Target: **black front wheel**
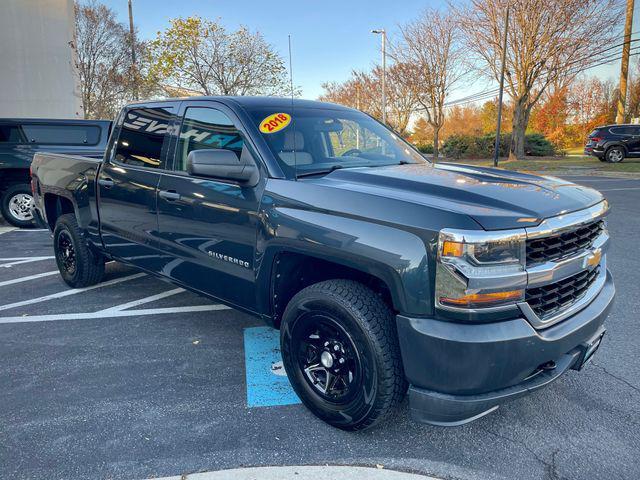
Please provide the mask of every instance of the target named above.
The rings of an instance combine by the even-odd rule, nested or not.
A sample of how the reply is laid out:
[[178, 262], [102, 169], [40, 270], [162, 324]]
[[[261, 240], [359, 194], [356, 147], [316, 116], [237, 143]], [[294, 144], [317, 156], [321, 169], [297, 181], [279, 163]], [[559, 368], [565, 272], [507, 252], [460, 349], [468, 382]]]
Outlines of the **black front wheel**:
[[407, 386], [403, 371], [393, 314], [389, 308], [376, 293], [358, 282], [347, 280], [330, 280], [307, 287], [294, 296], [286, 308], [281, 327], [281, 347], [284, 365], [293, 388], [306, 406], [317, 416], [331, 425], [347, 430], [359, 430], [371, 427], [392, 413], [405, 394]]
[[81, 288], [93, 285], [100, 282], [104, 274], [105, 262], [102, 256], [91, 251], [77, 222], [74, 214], [64, 214], [57, 219], [54, 231], [54, 252], [59, 271], [64, 281], [73, 288]]

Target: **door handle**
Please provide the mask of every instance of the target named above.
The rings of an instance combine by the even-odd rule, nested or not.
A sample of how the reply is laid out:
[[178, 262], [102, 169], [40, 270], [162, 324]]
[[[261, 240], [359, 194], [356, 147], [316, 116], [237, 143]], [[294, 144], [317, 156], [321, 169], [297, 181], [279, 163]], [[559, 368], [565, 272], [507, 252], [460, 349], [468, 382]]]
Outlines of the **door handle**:
[[164, 199], [168, 201], [175, 201], [180, 199], [181, 195], [175, 191], [173, 190], [162, 190], [159, 192], [159, 196]]
[[106, 188], [110, 188], [114, 186], [114, 181], [110, 178], [102, 178], [98, 179], [98, 184]]

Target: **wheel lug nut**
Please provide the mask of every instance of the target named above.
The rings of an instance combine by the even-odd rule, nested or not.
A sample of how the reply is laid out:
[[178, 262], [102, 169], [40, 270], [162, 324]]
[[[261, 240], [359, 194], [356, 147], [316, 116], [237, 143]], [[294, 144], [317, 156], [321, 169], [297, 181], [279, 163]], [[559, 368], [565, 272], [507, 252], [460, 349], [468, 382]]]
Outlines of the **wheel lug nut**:
[[338, 351], [340, 348], [338, 345], [334, 345], [334, 351]]
[[345, 363], [345, 359], [344, 358], [340, 358], [339, 361], [340, 364], [344, 364]]

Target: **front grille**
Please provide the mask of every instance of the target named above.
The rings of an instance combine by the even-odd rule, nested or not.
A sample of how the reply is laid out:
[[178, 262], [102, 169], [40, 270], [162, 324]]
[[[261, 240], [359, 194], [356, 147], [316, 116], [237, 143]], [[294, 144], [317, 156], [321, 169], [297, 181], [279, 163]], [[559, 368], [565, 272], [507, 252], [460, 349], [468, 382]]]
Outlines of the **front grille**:
[[526, 257], [528, 266], [539, 263], [561, 259], [575, 254], [591, 246], [595, 240], [602, 232], [604, 228], [604, 221], [600, 220], [591, 223], [560, 234], [528, 240], [526, 242]]
[[553, 315], [568, 307], [581, 298], [587, 291], [599, 275], [600, 269], [599, 266], [592, 270], [586, 270], [558, 282], [539, 287], [527, 289], [525, 296], [526, 301], [539, 318], [543, 319]]

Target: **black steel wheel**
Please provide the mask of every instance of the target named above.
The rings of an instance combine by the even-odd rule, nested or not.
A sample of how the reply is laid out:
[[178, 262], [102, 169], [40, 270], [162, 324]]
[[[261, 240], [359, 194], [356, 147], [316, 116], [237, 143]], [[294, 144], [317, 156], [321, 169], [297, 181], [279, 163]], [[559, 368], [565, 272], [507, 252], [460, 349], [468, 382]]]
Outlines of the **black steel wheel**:
[[337, 404], [347, 404], [361, 387], [363, 377], [361, 360], [353, 339], [333, 316], [320, 313], [305, 313], [298, 319], [292, 332], [292, 342], [298, 345], [298, 368], [304, 372], [305, 379], [318, 395], [327, 401]]
[[69, 275], [73, 276], [76, 271], [76, 257], [75, 248], [70, 233], [66, 230], [62, 230], [57, 237], [57, 250], [59, 253], [60, 263], [65, 272]]
[[79, 227], [74, 214], [64, 214], [57, 219], [54, 231], [54, 250], [57, 266], [64, 281], [73, 288], [81, 288], [100, 283], [104, 273], [105, 261], [101, 255], [92, 251], [89, 247], [82, 231]]
[[347, 430], [359, 430], [371, 427], [391, 415], [406, 392], [407, 384], [404, 376], [393, 314], [381, 297], [361, 283], [349, 280], [329, 280], [312, 285], [297, 293], [286, 306], [281, 325], [281, 347], [283, 362], [292, 386], [304, 404], [317, 416], [331, 425]]

